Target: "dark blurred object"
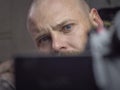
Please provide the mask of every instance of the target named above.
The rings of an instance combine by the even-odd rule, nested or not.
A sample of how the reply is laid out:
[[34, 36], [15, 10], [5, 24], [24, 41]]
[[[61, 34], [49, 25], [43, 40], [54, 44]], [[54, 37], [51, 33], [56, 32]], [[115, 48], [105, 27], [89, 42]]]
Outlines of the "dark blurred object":
[[117, 13], [120, 9], [120, 7], [116, 7], [112, 8], [103, 8], [98, 10], [98, 11], [100, 15], [103, 20], [112, 21], [113, 21], [114, 18]]
[[118, 57], [120, 56], [120, 10], [115, 17], [113, 23], [112, 28], [111, 26], [110, 31], [114, 32], [113, 33], [111, 37], [110, 48], [111, 49], [109, 53], [108, 54], [109, 56]]
[[115, 16], [120, 9], [120, 7], [115, 7], [113, 8], [103, 8], [98, 10], [99, 13], [102, 19], [103, 20], [106, 27], [110, 27], [112, 24], [112, 22]]
[[41, 55], [37, 54], [35, 55], [31, 54], [33, 55], [27, 55], [19, 56], [15, 58], [15, 66], [16, 84], [16, 89], [19, 90], [52, 90], [50, 89], [59, 90], [66, 90], [70, 89], [77, 90], [98, 90], [98, 87], [97, 89], [96, 85], [93, 73], [92, 63], [92, 59], [91, 57], [81, 56], [49, 56]]
[[[118, 30], [115, 30], [113, 34], [112, 42], [111, 45], [112, 43], [111, 49], [110, 56], [120, 56], [120, 34]], [[115, 29], [117, 29], [116, 27]]]

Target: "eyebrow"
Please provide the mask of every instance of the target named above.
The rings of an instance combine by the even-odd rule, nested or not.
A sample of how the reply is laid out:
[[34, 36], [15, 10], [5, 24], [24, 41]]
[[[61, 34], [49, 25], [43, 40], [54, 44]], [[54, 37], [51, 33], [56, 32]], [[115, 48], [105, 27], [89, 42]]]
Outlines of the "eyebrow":
[[55, 30], [59, 29], [69, 22], [74, 22], [74, 20], [68, 19], [70, 20], [66, 20], [54, 26], [52, 26], [53, 30]]
[[39, 35], [34, 39], [37, 41], [38, 41], [43, 37], [48, 35]]
[[42, 37], [46, 35], [49, 35], [49, 32], [44, 30], [40, 30], [38, 34], [35, 36], [35, 40], [37, 40]]

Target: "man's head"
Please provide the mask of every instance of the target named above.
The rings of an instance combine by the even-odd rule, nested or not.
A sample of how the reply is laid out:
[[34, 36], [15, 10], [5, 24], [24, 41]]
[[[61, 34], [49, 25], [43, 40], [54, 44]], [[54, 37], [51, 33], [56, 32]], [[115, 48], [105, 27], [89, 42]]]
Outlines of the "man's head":
[[40, 52], [51, 53], [69, 53], [74, 52], [81, 53], [85, 48], [87, 41], [89, 31], [94, 27], [96, 28], [99, 27], [103, 26], [103, 23], [98, 14], [96, 10], [97, 9], [90, 9], [86, 2], [83, 0], [34, 0], [34, 1], [29, 12], [28, 19], [28, 28], [32, 35], [37, 47], [38, 47]]

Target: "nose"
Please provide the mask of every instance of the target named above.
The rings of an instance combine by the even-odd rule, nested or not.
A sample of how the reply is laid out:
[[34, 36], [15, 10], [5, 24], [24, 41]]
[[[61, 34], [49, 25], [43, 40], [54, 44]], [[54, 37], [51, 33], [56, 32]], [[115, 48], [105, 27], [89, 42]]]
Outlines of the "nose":
[[63, 52], [63, 51], [67, 50], [67, 46], [65, 40], [65, 38], [58, 35], [54, 35], [52, 38], [52, 47], [53, 51], [59, 52]]

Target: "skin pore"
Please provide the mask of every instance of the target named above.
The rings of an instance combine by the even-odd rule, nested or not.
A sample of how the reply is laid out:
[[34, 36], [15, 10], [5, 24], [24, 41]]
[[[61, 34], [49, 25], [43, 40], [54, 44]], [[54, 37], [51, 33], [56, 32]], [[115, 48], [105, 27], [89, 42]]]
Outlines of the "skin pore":
[[40, 52], [49, 53], [54, 53], [58, 54], [62, 53], [65, 54], [76, 53], [80, 53], [84, 51], [87, 41], [88, 36], [88, 32], [90, 31], [92, 27], [99, 27], [103, 26], [103, 23], [98, 14], [96, 10], [97, 9], [94, 9], [90, 10], [88, 6], [84, 0], [35, 0], [30, 9], [28, 17], [28, 24], [27, 22], [28, 29], [30, 32]]

